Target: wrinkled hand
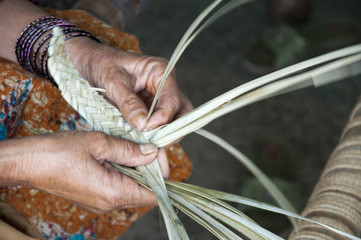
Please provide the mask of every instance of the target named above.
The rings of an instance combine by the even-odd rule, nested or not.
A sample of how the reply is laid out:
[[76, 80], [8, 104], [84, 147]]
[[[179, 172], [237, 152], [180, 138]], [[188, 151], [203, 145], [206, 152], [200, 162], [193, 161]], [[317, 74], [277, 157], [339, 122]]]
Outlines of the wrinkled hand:
[[119, 173], [111, 167], [110, 162], [132, 167], [150, 163], [157, 155], [164, 176], [169, 177], [169, 168], [164, 150], [159, 150], [152, 144], [141, 145], [109, 136], [99, 132], [62, 131], [57, 133], [11, 140], [20, 145], [18, 149], [27, 155], [20, 161], [22, 168], [19, 172], [20, 178], [32, 187], [57, 195], [73, 202], [89, 210], [100, 213], [106, 212], [114, 209], [153, 205], [157, 204], [155, 195], [148, 190], [140, 186], [132, 179]]
[[126, 52], [105, 46], [87, 38], [81, 38], [77, 39], [70, 39], [66, 46], [67, 51], [75, 66], [83, 77], [89, 81], [91, 85], [106, 89], [106, 97], [118, 107], [128, 122], [138, 130], [150, 130], [162, 125], [168, 123], [190, 111], [193, 107], [189, 100], [183, 95], [176, 84], [174, 71], [168, 78], [164, 86], [154, 112], [148, 121], [146, 119], [147, 114], [167, 64], [167, 60], [160, 58]]

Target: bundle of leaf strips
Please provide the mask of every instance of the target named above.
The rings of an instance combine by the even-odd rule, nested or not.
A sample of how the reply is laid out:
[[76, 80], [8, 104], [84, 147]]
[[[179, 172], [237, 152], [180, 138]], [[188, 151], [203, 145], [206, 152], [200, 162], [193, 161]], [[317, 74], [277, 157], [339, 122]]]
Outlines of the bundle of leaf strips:
[[[312, 85], [318, 86], [361, 73], [361, 44], [337, 51], [297, 64], [244, 84], [204, 104], [181, 118], [164, 127], [161, 127], [149, 132], [138, 132], [132, 129], [117, 109], [106, 101], [98, 92], [105, 90], [92, 87], [86, 80], [82, 79], [63, 50], [64, 39], [60, 29], [54, 29], [54, 34], [49, 51], [49, 70], [54, 79], [58, 84], [64, 98], [70, 104], [97, 130], [113, 136], [124, 138], [139, 143], [152, 143], [160, 147], [164, 146], [194, 131], [220, 145], [248, 167], [260, 180], [285, 210], [232, 195], [189, 185], [164, 181], [157, 160], [148, 165], [137, 168], [137, 172], [114, 164], [115, 168], [137, 180], [141, 184], [154, 192], [158, 200], [168, 233], [169, 239], [189, 239], [183, 226], [171, 205], [172, 204], [202, 225], [220, 239], [241, 239], [217, 220], [221, 221], [251, 239], [279, 239], [279, 237], [260, 227], [242, 213], [220, 200], [234, 201], [277, 212], [293, 218], [297, 218], [319, 224], [327, 228], [351, 239], [360, 239], [327, 226], [304, 218], [294, 213], [292, 206], [278, 189], [272, 183], [253, 163], [237, 150], [223, 140], [200, 128], [217, 118], [227, 113], [244, 106], [273, 96]], [[197, 27], [203, 20], [221, 1], [217, 0], [202, 13], [190, 27], [180, 42], [169, 63], [150, 111], [151, 114], [164, 82], [184, 50], [197, 35], [214, 21], [228, 11], [239, 5], [248, 1], [234, 0], [229, 2], [217, 11], [197, 29]], [[316, 67], [311, 70], [295, 75], [293, 74], [312, 67]]]

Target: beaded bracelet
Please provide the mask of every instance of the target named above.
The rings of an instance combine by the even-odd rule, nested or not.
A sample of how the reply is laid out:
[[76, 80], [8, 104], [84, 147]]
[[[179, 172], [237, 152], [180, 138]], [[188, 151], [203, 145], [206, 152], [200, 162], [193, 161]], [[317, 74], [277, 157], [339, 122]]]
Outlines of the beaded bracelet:
[[[65, 40], [75, 37], [85, 36], [91, 38], [96, 41], [100, 42], [96, 37], [89, 32], [82, 29], [60, 18], [52, 16], [47, 16], [36, 20], [28, 25], [20, 34], [16, 42], [15, 49], [15, 53], [19, 64], [25, 69], [31, 72], [35, 73], [52, 81], [52, 79], [47, 69], [47, 50], [49, 46], [49, 41], [52, 36], [51, 30], [56, 27], [60, 27], [66, 35]], [[47, 44], [44, 49], [44, 47], [47, 42]], [[42, 50], [42, 53], [39, 52]], [[40, 59], [37, 58], [40, 56]]]
[[[53, 82], [54, 85], [56, 85], [51, 76], [49, 75], [47, 61], [48, 58], [47, 51], [49, 47], [49, 45], [48, 43], [42, 54], [40, 60], [40, 64], [42, 72], [46, 78]], [[77, 30], [65, 30], [64, 33], [70, 35], [67, 35], [65, 36], [65, 40], [67, 40], [74, 37], [78, 37], [85, 36], [90, 38], [99, 42], [100, 41], [96, 38], [90, 33], [86, 31], [79, 29]], [[73, 33], [71, 34], [68, 33]]]

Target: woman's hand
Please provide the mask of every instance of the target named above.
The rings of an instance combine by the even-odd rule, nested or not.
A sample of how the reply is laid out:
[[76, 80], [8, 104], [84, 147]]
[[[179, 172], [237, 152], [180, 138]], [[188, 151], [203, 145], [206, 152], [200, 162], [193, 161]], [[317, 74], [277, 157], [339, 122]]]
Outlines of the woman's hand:
[[156, 205], [157, 201], [153, 193], [137, 184], [133, 179], [119, 173], [110, 166], [109, 162], [131, 167], [148, 164], [158, 156], [164, 177], [169, 177], [169, 168], [164, 149], [159, 150], [152, 144], [140, 145], [124, 140], [112, 137], [99, 132], [64, 131], [45, 135], [0, 141], [0, 185], [11, 184], [22, 184], [51, 193], [71, 201], [89, 210], [100, 213], [106, 212], [115, 209], [151, 205]]
[[167, 64], [167, 60], [160, 58], [126, 52], [102, 45], [92, 40], [85, 37], [69, 39], [66, 43], [66, 49], [75, 66], [83, 77], [89, 81], [91, 85], [106, 89], [106, 97], [118, 107], [128, 122], [138, 130], [150, 130], [162, 125], [168, 123], [190, 111], [193, 107], [189, 100], [182, 94], [177, 85], [175, 79], [175, 73], [170, 74], [164, 86], [154, 112], [148, 121], [146, 119], [147, 114]]

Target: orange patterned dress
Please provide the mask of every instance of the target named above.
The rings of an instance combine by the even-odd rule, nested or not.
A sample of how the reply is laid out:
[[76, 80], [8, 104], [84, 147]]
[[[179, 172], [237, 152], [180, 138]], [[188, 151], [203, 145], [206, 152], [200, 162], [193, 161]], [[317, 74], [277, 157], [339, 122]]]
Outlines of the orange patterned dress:
[[[48, 81], [23, 70], [19, 65], [0, 58], [0, 140], [15, 137], [19, 137], [32, 135], [29, 129], [37, 129], [41, 128], [50, 129], [55, 131], [73, 129], [77, 129], [80, 125], [84, 126], [86, 123], [76, 111], [62, 98], [59, 90]], [[131, 224], [148, 211], [150, 207], [144, 207], [133, 209], [126, 209], [113, 211], [106, 214], [97, 214], [83, 210], [71, 203], [63, 199], [40, 191], [19, 186], [0, 188], [0, 201], [9, 203], [29, 218], [31, 222], [35, 224], [46, 239], [117, 239]], [[92, 33], [104, 44], [129, 51], [140, 52], [137, 38], [131, 35], [115, 29], [88, 15], [81, 11], [71, 10], [66, 11], [46, 10], [52, 15], [63, 18]], [[174, 145], [166, 149], [171, 168], [171, 180], [183, 181], [189, 177], [192, 169], [192, 164], [179, 145]]]

